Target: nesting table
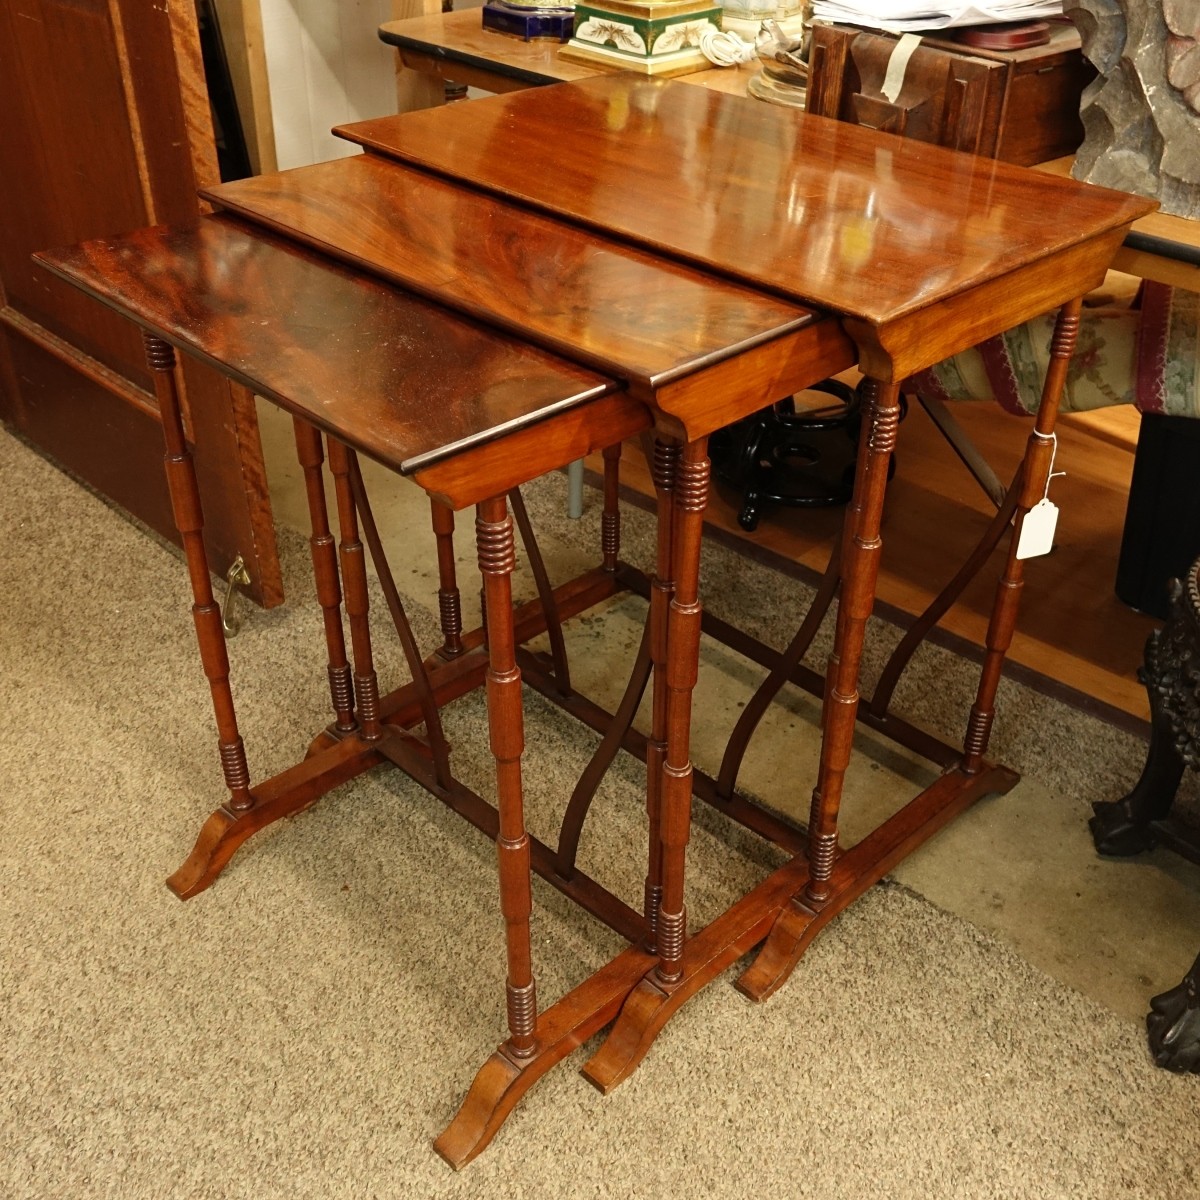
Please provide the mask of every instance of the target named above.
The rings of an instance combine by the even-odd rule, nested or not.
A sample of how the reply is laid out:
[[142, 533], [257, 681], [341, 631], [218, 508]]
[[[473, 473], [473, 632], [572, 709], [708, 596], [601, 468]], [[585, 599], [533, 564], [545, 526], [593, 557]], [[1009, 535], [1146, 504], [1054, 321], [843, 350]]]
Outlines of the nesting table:
[[[228, 798], [205, 823], [191, 856], [168, 882], [183, 898], [204, 890], [251, 834], [374, 765], [393, 763], [497, 840], [509, 1035], [480, 1071], [435, 1149], [457, 1167], [479, 1154], [531, 1084], [593, 1034], [613, 1026], [583, 1072], [604, 1092], [634, 1071], [665, 1023], [704, 985], [761, 943], [737, 986], [754, 1000], [771, 995], [828, 921], [976, 798], [1012, 787], [1016, 774], [986, 759], [996, 691], [1022, 584], [1014, 536], [1047, 484], [1057, 403], [1078, 323], [1079, 297], [1098, 284], [1130, 224], [1153, 206], [1136, 198], [682, 84], [615, 74], [349, 126], [338, 132], [364, 146], [364, 155], [208, 190], [217, 211], [189, 229], [153, 229], [40, 255], [40, 262], [142, 326], [166, 435], [168, 479], [188, 562], [201, 655], [211, 687]], [[308, 491], [333, 717], [294, 766], [261, 784], [250, 781], [200, 532], [202, 523], [174, 373], [174, 349], [199, 356], [293, 414]], [[980, 545], [903, 639], [869, 699], [859, 701], [858, 670], [879, 560], [887, 473], [906, 376], [1024, 320], [1060, 308], [1044, 395], [1017, 477]], [[706, 442], [713, 430], [856, 364], [864, 375], [864, 417], [845, 535], [791, 645], [775, 652], [706, 617], [699, 599], [699, 554], [710, 481]], [[979, 685], [961, 746], [947, 746], [890, 711], [895, 683], [917, 645], [1009, 531]], [[800, 830], [737, 795], [738, 766], [763, 711], [788, 679], [823, 693], [822, 748], [808, 826]], [[429, 494], [439, 555], [442, 645], [426, 656], [413, 638], [357, 466], [360, 452], [411, 478]], [[598, 449], [605, 459], [603, 539], [597, 568], [557, 588], [546, 578], [518, 485]], [[527, 834], [522, 805], [522, 683], [534, 686], [605, 735], [566, 807], [557, 847]], [[646, 887], [639, 909], [577, 868], [574, 851], [599, 778], [623, 745], [647, 760]], [[785, 848], [788, 860], [701, 930], [688, 927], [685, 882], [693, 794]], [[625, 587], [649, 597], [646, 631], [622, 702], [611, 716], [572, 689], [560, 623]], [[863, 720], [937, 762], [940, 778], [852, 848], [838, 843], [838, 817], [856, 720]], [[539, 1004], [531, 946], [532, 870], [624, 935], [630, 946], [566, 996]], [[702, 630], [724, 637], [769, 671], [738, 721], [717, 778], [702, 777], [690, 764], [690, 713]], [[641, 434], [649, 445], [658, 507], [656, 569], [649, 579], [620, 562], [617, 474], [622, 442]], [[438, 710], [478, 686], [486, 688], [496, 779], [495, 806], [456, 779]], [[371, 556], [413, 678], [385, 692], [375, 676], [365, 579]], [[452, 547], [455, 512], [474, 507], [485, 624], [464, 633]], [[835, 648], [823, 681], [800, 662], [833, 598], [838, 595]], [[538, 582], [538, 600], [513, 609], [514, 519]], [[323, 458], [334, 475], [339, 547], [324, 503]], [[654, 696], [648, 734], [631, 727], [645, 688]], [[524, 644], [544, 631], [552, 651], [533, 655]]]

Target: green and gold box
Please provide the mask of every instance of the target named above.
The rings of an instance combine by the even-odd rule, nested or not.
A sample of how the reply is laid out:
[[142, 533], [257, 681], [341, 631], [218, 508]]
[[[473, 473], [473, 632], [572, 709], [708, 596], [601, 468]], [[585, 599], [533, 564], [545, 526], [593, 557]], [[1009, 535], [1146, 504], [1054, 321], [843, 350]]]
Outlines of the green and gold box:
[[563, 57], [595, 65], [665, 76], [692, 72], [712, 65], [700, 49], [700, 36], [706, 29], [721, 30], [722, 7], [704, 0], [600, 0], [596, 3], [577, 2], [573, 36], [560, 52]]

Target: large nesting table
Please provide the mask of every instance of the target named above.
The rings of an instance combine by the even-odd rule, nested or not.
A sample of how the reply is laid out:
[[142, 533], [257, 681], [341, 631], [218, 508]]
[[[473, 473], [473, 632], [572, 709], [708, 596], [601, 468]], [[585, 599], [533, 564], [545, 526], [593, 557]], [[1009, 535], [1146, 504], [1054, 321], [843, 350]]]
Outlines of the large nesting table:
[[[206, 196], [222, 211], [190, 229], [154, 229], [39, 256], [43, 263], [142, 326], [167, 436], [167, 472], [190, 571], [201, 654], [212, 690], [228, 799], [210, 818], [170, 886], [184, 898], [207, 888], [247, 836], [366, 769], [390, 761], [497, 839], [507, 967], [508, 1038], [483, 1066], [436, 1149], [457, 1167], [481, 1151], [530, 1085], [588, 1037], [613, 1024], [583, 1073], [604, 1092], [631, 1074], [667, 1020], [700, 988], [761, 942], [737, 986], [756, 1000], [780, 987], [814, 936], [837, 913], [976, 798], [1011, 787], [1017, 776], [986, 758], [995, 694], [1022, 583], [1014, 536], [1047, 484], [1056, 409], [1085, 291], [1097, 285], [1130, 224], [1153, 206], [1139, 199], [681, 84], [616, 75], [359, 124], [339, 131], [367, 148], [363, 156], [213, 188]], [[241, 743], [173, 370], [174, 346], [201, 357], [292, 413], [308, 487], [334, 719], [292, 769], [252, 785]], [[906, 376], [1024, 320], [1060, 308], [1044, 395], [1017, 478], [981, 544], [900, 644], [869, 701], [859, 702], [859, 663], [874, 592], [887, 473]], [[855, 488], [841, 543], [791, 646], [779, 654], [705, 618], [699, 598], [699, 550], [710, 479], [706, 440], [715, 429], [857, 363], [866, 380]], [[1010, 529], [979, 686], [961, 747], [946, 746], [890, 712], [891, 691], [914, 648]], [[360, 452], [413, 479], [430, 494], [439, 553], [443, 646], [423, 659], [388, 568], [355, 457]], [[789, 678], [823, 691], [822, 750], [807, 829], [800, 830], [737, 797], [738, 764], [763, 710]], [[546, 577], [517, 490], [523, 481], [605, 448], [605, 507], [600, 566], [556, 590]], [[623, 744], [647, 759], [646, 889], [640, 912], [577, 870], [574, 849], [599, 777]], [[532, 840], [524, 827], [521, 775], [523, 679], [605, 734], [567, 806], [557, 848]], [[788, 851], [788, 860], [702, 930], [687, 927], [685, 861], [694, 792]], [[539, 1008], [530, 939], [531, 868], [624, 935], [631, 945], [569, 994]], [[647, 628], [624, 698], [612, 717], [571, 689], [560, 623], [625, 586], [649, 596]], [[921, 751], [943, 768], [937, 781], [853, 847], [838, 844], [838, 816], [856, 718]], [[701, 778], [690, 763], [689, 727], [702, 627], [727, 636], [770, 671], [736, 726], [718, 779]], [[656, 570], [649, 580], [620, 563], [616, 482], [621, 441], [650, 436], [658, 522]], [[497, 799], [494, 807], [453, 778], [439, 707], [486, 684]], [[371, 552], [413, 679], [382, 695], [372, 661], [365, 564]], [[453, 512], [474, 506], [485, 603], [484, 628], [463, 633], [452, 549]], [[838, 592], [835, 646], [823, 681], [799, 661]], [[538, 600], [513, 611], [514, 516], [538, 580]], [[341, 546], [336, 552], [322, 486], [323, 432], [335, 485]], [[648, 734], [630, 728], [645, 687], [654, 693]], [[523, 643], [546, 631], [552, 653], [532, 654]]]

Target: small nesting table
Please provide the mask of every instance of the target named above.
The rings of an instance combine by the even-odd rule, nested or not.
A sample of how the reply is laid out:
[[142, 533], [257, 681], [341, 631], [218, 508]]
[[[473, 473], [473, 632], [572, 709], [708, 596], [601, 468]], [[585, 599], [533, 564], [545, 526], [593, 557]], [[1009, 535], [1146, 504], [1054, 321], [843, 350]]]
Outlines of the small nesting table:
[[[168, 476], [191, 575], [201, 653], [212, 690], [228, 793], [170, 886], [183, 897], [207, 888], [247, 836], [370, 766], [391, 761], [497, 840], [507, 965], [508, 1038], [482, 1067], [436, 1150], [458, 1167], [480, 1152], [529, 1086], [585, 1039], [613, 1024], [583, 1073], [604, 1092], [631, 1074], [667, 1020], [699, 989], [761, 942], [738, 987], [756, 1000], [778, 989], [823, 925], [977, 797], [1011, 787], [1017, 776], [985, 759], [996, 689], [1015, 617], [1023, 566], [1011, 548], [1004, 559], [978, 692], [961, 747], [946, 746], [890, 712], [892, 689], [918, 643], [1046, 487], [1056, 407], [1084, 293], [1094, 286], [1146, 201], [684, 85], [617, 75], [350, 126], [340, 132], [366, 147], [364, 156], [215, 188], [205, 195], [223, 212], [188, 230], [151, 230], [40, 256], [42, 263], [142, 325], [166, 431]], [[172, 368], [174, 346], [201, 357], [293, 414], [308, 487], [334, 719], [292, 769], [252, 786], [241, 745]], [[981, 544], [904, 638], [868, 702], [858, 698], [859, 662], [876, 579], [887, 472], [905, 377], [1014, 324], [1061, 306], [1043, 400], [1019, 474]], [[868, 383], [853, 497], [840, 547], [792, 644], [779, 654], [702, 614], [698, 556], [708, 488], [707, 436], [715, 429], [857, 363]], [[519, 483], [606, 447], [604, 533], [599, 567], [556, 590], [545, 577], [532, 537], [525, 537], [540, 599], [513, 611], [514, 520], [527, 533]], [[422, 659], [387, 567], [354, 456], [361, 451], [414, 480], [431, 495], [441, 574], [442, 647]], [[789, 678], [824, 694], [822, 755], [807, 829], [799, 830], [737, 797], [737, 767], [764, 709]], [[573, 853], [597, 781], [622, 744], [647, 759], [646, 889], [641, 913], [577, 871]], [[521, 808], [522, 679], [606, 734], [567, 805], [556, 849], [528, 837]], [[687, 927], [685, 861], [693, 793], [786, 848], [789, 860], [700, 931]], [[531, 868], [625, 935], [631, 945], [568, 995], [538, 1007], [530, 942]], [[623, 701], [611, 717], [571, 689], [559, 623], [625, 586], [649, 596], [647, 628]], [[856, 718], [921, 751], [943, 768], [941, 778], [854, 847], [839, 846], [838, 815]], [[769, 671], [737, 724], [718, 777], [705, 779], [690, 764], [689, 728], [702, 628], [727, 639]], [[647, 580], [619, 562], [617, 472], [621, 441], [650, 432], [658, 527], [655, 576]], [[495, 808], [454, 779], [437, 709], [485, 684], [497, 783]], [[413, 679], [383, 695], [375, 679], [364, 579], [371, 552]], [[473, 506], [486, 605], [484, 629], [462, 633], [452, 555], [453, 512]], [[800, 663], [816, 627], [840, 591], [834, 651], [824, 681]], [[340, 553], [323, 503], [321, 432], [336, 484]], [[631, 722], [644, 688], [654, 689], [650, 731], [637, 736]], [[550, 634], [549, 658], [522, 649], [541, 631]]]

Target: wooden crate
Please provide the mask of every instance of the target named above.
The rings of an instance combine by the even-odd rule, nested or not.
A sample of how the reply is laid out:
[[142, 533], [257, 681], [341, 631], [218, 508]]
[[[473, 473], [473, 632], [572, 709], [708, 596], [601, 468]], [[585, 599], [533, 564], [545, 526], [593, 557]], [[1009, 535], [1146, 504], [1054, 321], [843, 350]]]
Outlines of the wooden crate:
[[1079, 116], [1080, 94], [1095, 72], [1081, 54], [1079, 34], [1069, 25], [1055, 25], [1048, 44], [1020, 50], [996, 51], [964, 47], [944, 38], [925, 37], [911, 56], [896, 103], [889, 102], [880, 90], [898, 37], [846, 27], [814, 25], [807, 111], [1022, 165], [1031, 165], [1075, 152], [1084, 136]]

